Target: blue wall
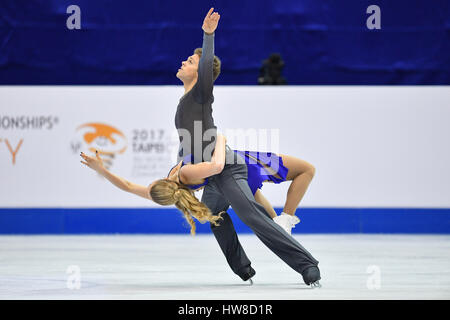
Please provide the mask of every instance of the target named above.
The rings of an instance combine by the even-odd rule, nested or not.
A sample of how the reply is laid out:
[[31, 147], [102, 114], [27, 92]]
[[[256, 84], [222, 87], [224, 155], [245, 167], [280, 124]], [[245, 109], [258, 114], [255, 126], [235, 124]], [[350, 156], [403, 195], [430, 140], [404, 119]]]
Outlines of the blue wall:
[[[91, 209], [73, 209], [51, 208], [46, 209], [10, 208], [2, 208], [0, 212], [0, 234], [106, 234], [115, 233], [134, 234], [157, 233], [172, 233], [189, 234], [189, 227], [179, 211], [175, 209], [161, 208], [143, 209], [121, 209], [113, 208]], [[450, 209], [362, 208], [300, 208], [296, 214], [302, 221], [293, 229], [293, 233], [394, 233], [433, 234], [450, 234]], [[248, 233], [252, 231], [230, 210], [229, 212], [238, 233]], [[211, 233], [209, 224], [201, 224], [197, 222], [197, 233]], [[278, 207], [277, 212], [282, 210]]]
[[[151, 84], [155, 85], [178, 84], [175, 74], [182, 61], [197, 47], [201, 46], [202, 35], [201, 26], [205, 14], [211, 5], [222, 14], [216, 37], [216, 53], [222, 58], [223, 72], [216, 84], [250, 85], [256, 82], [261, 61], [273, 52], [280, 52], [286, 63], [285, 75], [289, 84], [338, 85], [358, 84], [387, 85], [450, 84], [450, 2], [446, 0], [421, 1], [401, 0], [345, 0], [282, 0], [224, 1], [98, 0], [1, 0], [0, 5], [0, 84]], [[366, 26], [367, 6], [377, 4], [381, 9], [381, 30], [368, 30]], [[81, 9], [81, 30], [66, 29], [67, 6], [77, 4]]]

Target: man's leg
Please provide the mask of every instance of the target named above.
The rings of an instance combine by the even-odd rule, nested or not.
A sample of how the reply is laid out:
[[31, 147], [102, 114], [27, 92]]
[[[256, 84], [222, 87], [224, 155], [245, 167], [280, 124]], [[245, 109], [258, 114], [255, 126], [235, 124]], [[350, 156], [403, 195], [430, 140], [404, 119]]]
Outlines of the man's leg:
[[239, 217], [246, 225], [250, 227], [260, 240], [273, 252], [278, 256], [292, 268], [302, 274], [305, 283], [309, 284], [320, 279], [320, 273], [317, 267], [318, 261], [291, 236], [287, 233], [278, 225], [270, 217], [262, 205], [256, 202], [246, 179], [246, 168], [239, 164], [228, 166], [227, 165], [220, 175], [215, 176], [217, 187], [231, 205]]
[[233, 224], [231, 219], [226, 211], [229, 207], [228, 201], [218, 192], [213, 176], [209, 181], [208, 185], [204, 189], [201, 201], [208, 206], [212, 213], [216, 215], [223, 211], [222, 216], [224, 218], [218, 221], [219, 226], [215, 226], [211, 224], [211, 229], [221, 249], [224, 254], [229, 265], [235, 274], [245, 281], [251, 278], [256, 273], [250, 266], [251, 262], [246, 255], [239, 241]]

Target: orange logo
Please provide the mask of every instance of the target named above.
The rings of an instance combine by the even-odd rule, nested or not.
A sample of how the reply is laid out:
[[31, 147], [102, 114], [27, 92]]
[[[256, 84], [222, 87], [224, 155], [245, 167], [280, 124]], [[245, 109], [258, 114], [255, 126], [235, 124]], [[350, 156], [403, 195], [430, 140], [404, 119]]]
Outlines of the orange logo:
[[81, 135], [82, 139], [87, 146], [89, 151], [93, 153], [97, 150], [102, 157], [106, 166], [112, 165], [112, 160], [116, 154], [120, 154], [124, 153], [127, 147], [127, 141], [125, 135], [118, 129], [109, 125], [101, 123], [86, 123], [78, 127], [77, 130]]
[[[20, 148], [22, 144], [24, 139], [23, 138], [21, 138], [14, 151], [8, 139], [5, 139], [5, 143], [12, 156], [12, 164], [15, 165], [16, 159], [16, 155]], [[0, 142], [1, 144], [2, 140], [0, 137]]]

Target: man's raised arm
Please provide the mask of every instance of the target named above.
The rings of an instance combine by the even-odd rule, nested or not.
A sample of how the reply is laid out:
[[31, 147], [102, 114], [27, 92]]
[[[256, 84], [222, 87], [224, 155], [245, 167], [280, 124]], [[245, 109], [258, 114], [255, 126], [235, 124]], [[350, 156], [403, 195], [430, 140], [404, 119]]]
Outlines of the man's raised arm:
[[203, 38], [202, 53], [201, 57], [199, 61], [198, 74], [198, 88], [202, 102], [205, 102], [212, 97], [213, 85], [214, 80], [213, 77], [214, 48], [214, 33], [217, 27], [220, 16], [217, 12], [213, 12], [214, 8], [211, 8], [207, 14], [202, 25], [202, 29], [204, 32]]

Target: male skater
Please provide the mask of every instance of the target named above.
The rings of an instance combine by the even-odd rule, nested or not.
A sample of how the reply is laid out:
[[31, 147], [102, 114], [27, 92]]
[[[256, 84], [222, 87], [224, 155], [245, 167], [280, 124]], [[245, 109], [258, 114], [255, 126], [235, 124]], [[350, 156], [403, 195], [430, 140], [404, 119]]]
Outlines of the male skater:
[[[291, 236], [275, 223], [262, 205], [256, 202], [247, 182], [247, 168], [243, 159], [227, 147], [226, 163], [222, 172], [209, 178], [209, 182], [205, 187], [201, 201], [208, 206], [214, 215], [227, 210], [230, 205], [239, 217], [256, 235], [266, 246], [292, 268], [301, 274], [305, 283], [314, 287], [319, 286], [320, 274], [317, 260]], [[213, 90], [213, 83], [220, 73], [220, 60], [214, 56], [214, 34], [221, 16], [211, 8], [205, 17], [202, 28], [204, 32], [202, 49], [196, 49], [188, 59], [182, 62], [182, 67], [177, 71], [177, 76], [183, 83], [185, 92], [178, 105], [175, 117], [175, 123], [179, 133], [180, 145], [178, 156], [179, 161], [189, 155], [193, 155], [194, 163], [210, 161], [215, 145], [217, 130], [212, 116]], [[251, 279], [255, 273], [248, 258], [239, 242], [235, 229], [228, 214], [224, 212], [218, 226], [210, 226], [232, 270], [245, 281]]]

